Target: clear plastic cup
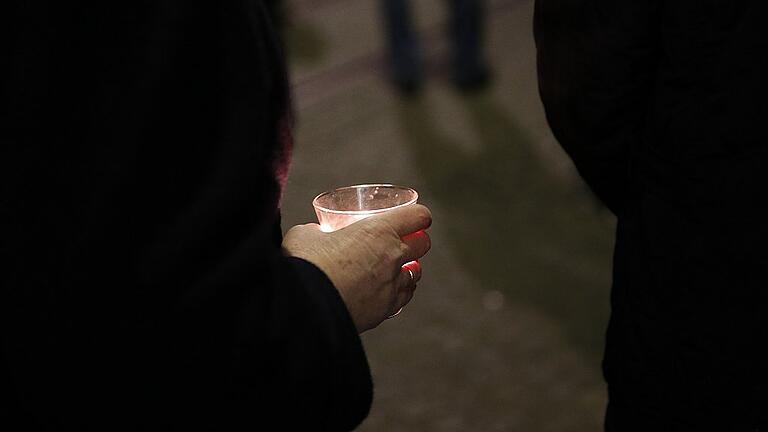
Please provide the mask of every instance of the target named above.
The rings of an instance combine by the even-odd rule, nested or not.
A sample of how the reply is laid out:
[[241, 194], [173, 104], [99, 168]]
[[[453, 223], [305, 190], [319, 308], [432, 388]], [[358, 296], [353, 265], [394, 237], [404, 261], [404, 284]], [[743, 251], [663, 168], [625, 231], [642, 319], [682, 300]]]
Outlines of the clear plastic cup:
[[364, 218], [416, 203], [418, 199], [418, 194], [414, 189], [388, 184], [365, 184], [344, 187], [325, 192], [317, 196], [312, 202], [322, 231], [327, 232], [336, 231]]

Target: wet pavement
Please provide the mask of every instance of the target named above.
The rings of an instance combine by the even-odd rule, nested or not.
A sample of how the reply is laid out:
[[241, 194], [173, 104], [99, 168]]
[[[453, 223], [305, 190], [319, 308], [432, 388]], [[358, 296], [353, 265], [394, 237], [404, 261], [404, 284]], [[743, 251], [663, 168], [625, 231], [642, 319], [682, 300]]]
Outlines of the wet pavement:
[[613, 218], [594, 201], [549, 132], [537, 94], [532, 26], [532, 0], [500, 0], [488, 2], [487, 54], [494, 71], [494, 83], [485, 93], [465, 94], [454, 89], [449, 80], [444, 1], [432, 0], [413, 2], [424, 49], [427, 75], [424, 87], [417, 97], [403, 98], [388, 84], [378, 2], [370, 0], [294, 0], [287, 2], [290, 18], [286, 36], [291, 54], [294, 96], [298, 122], [295, 159], [283, 204], [284, 227], [314, 220], [310, 199], [323, 190], [355, 183], [388, 182], [415, 187], [434, 214], [433, 250], [423, 262], [424, 276], [414, 299], [400, 316], [365, 334], [364, 339], [375, 381], [375, 398], [371, 414], [359, 431], [595, 431], [600, 429], [606, 396], [599, 368], [608, 309]]

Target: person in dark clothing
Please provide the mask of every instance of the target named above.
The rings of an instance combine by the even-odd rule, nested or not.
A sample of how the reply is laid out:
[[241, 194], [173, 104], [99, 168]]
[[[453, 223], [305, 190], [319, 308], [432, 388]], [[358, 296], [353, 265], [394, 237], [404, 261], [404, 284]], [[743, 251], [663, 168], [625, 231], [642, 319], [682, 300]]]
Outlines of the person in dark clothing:
[[534, 31], [537, 45], [540, 92], [552, 130], [592, 189], [618, 217], [610, 318], [603, 367], [610, 395], [605, 424], [608, 431], [661, 431], [694, 430], [749, 431], [766, 430], [766, 371], [768, 360], [761, 346], [765, 339], [768, 278], [765, 267], [768, 166], [768, 133], [763, 120], [768, 117], [768, 26], [768, 3], [757, 0], [735, 2], [724, 0], [536, 0]]
[[331, 234], [321, 233], [316, 223], [292, 228], [281, 243], [278, 207], [290, 146], [287, 74], [262, 1], [199, 3], [179, 1], [118, 3], [77, 0], [73, 1], [4, 2], [0, 9], [0, 27], [9, 32], [2, 42], [0, 122], [0, 430], [352, 430], [367, 415], [373, 387], [358, 333], [373, 328], [410, 300], [421, 269], [405, 272], [400, 266], [421, 256], [429, 249], [429, 210], [417, 205], [365, 220]]
[[[489, 75], [482, 50], [484, 15], [483, 0], [448, 0], [451, 11], [449, 30], [453, 54], [452, 65], [453, 81], [459, 88], [467, 90], [480, 89], [488, 83]], [[418, 90], [422, 79], [420, 46], [417, 33], [412, 23], [409, 0], [381, 0], [381, 4], [391, 60], [393, 81], [403, 92], [410, 93]]]
[[263, 0], [266, 6], [274, 28], [276, 32], [282, 37], [284, 32], [284, 28], [286, 25], [287, 18], [285, 5], [283, 0]]

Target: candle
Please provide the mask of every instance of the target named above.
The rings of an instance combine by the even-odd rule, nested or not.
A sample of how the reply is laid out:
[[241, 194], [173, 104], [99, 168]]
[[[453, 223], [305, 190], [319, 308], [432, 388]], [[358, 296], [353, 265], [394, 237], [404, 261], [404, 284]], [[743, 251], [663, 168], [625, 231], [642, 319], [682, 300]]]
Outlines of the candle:
[[418, 194], [414, 189], [388, 184], [365, 184], [339, 188], [318, 195], [312, 202], [322, 231], [327, 232], [335, 231], [375, 214], [378, 214], [416, 203], [418, 199]]

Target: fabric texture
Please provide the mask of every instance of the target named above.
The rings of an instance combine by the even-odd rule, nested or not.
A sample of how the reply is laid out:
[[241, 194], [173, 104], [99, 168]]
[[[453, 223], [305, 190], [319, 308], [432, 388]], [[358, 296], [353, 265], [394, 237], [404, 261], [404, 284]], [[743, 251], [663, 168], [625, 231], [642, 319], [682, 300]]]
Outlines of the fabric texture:
[[552, 130], [596, 195], [618, 216], [610, 321], [603, 367], [610, 398], [606, 427], [610, 431], [713, 430], [752, 431], [766, 429], [766, 370], [768, 362], [761, 345], [765, 338], [768, 277], [765, 271], [766, 219], [768, 172], [768, 103], [768, 26], [768, 7], [764, 1], [696, 0], [536, 0], [534, 31], [537, 45], [540, 92]]
[[324, 274], [308, 262], [282, 256], [278, 204], [289, 153], [287, 80], [282, 55], [263, 3], [257, 0], [211, 3], [176, 1], [101, 2], [10, 1], [0, 6], [1, 27], [9, 34], [2, 41], [2, 97], [0, 101], [0, 263], [0, 430], [351, 430], [367, 415], [372, 395], [371, 378], [359, 337], [338, 292]]

